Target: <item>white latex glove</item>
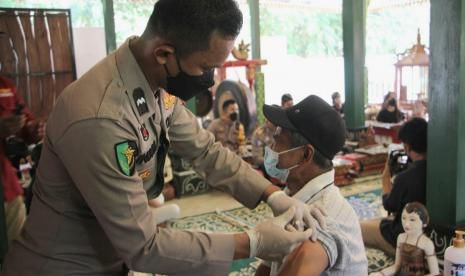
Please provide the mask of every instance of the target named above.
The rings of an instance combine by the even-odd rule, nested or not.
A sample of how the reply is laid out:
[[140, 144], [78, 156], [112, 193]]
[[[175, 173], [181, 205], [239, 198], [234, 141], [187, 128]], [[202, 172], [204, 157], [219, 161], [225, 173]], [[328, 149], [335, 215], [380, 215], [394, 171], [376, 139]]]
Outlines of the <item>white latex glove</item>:
[[259, 224], [251, 230], [247, 231], [250, 242], [250, 258], [257, 257], [269, 261], [280, 261], [287, 255], [295, 245], [309, 239], [313, 230], [309, 229], [303, 232], [288, 231], [284, 228], [292, 219], [294, 217], [296, 209], [292, 207], [282, 215], [265, 221]]
[[372, 272], [374, 273], [370, 273], [369, 276], [384, 276], [384, 274], [380, 272]]
[[296, 227], [297, 231], [302, 231], [306, 228], [312, 228], [312, 241], [316, 241], [317, 237], [317, 230], [316, 232], [317, 223], [324, 229], [326, 228], [325, 213], [323, 210], [317, 207], [312, 207], [298, 200], [288, 196], [284, 191], [279, 191], [271, 194], [268, 199], [267, 203], [272, 210], [275, 216], [279, 215], [287, 211], [290, 207], [294, 206], [296, 210], [292, 222]]
[[151, 208], [151, 210], [153, 214], [154, 220], [156, 225], [178, 218], [179, 218], [180, 214], [180, 209], [178, 205], [176, 204], [168, 204], [155, 208]]

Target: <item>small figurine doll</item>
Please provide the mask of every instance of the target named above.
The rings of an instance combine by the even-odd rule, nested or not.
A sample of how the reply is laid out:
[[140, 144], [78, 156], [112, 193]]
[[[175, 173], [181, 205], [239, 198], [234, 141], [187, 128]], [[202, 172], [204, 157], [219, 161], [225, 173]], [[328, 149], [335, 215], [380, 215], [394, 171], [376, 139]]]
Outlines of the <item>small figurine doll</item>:
[[400, 234], [397, 239], [397, 245], [395, 261], [393, 265], [375, 273], [371, 273], [370, 276], [379, 276], [381, 275], [388, 276], [392, 275], [401, 276], [439, 275], [438, 261], [435, 252], [434, 243], [423, 233], [423, 229], [428, 225], [429, 219], [429, 215], [425, 206], [418, 202], [413, 202], [406, 205], [402, 213], [402, 224], [405, 232]]

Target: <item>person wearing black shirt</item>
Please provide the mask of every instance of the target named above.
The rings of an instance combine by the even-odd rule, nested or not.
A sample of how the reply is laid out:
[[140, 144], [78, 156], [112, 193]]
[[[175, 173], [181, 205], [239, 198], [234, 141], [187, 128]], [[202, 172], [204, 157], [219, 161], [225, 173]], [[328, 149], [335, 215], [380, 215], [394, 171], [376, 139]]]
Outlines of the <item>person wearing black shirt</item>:
[[386, 211], [393, 215], [386, 218], [369, 220], [361, 222], [362, 235], [366, 247], [377, 248], [394, 257], [397, 237], [400, 233], [404, 232], [401, 221], [401, 215], [403, 209], [407, 203], [417, 201], [426, 204], [426, 173], [427, 169], [426, 164], [427, 154], [427, 122], [421, 118], [413, 118], [402, 126], [399, 132], [399, 138], [402, 142], [406, 153], [413, 161], [409, 168], [395, 176], [392, 184], [391, 179], [391, 173], [387, 161], [383, 176], [383, 205]]
[[390, 99], [378, 114], [376, 120], [380, 122], [387, 123], [398, 123], [405, 118], [402, 112], [400, 112], [398, 108], [396, 99]]
[[332, 106], [335, 110], [341, 114], [341, 116], [344, 116], [344, 104], [342, 103], [341, 96], [339, 92], [334, 92], [332, 95], [332, 100], [333, 106]]

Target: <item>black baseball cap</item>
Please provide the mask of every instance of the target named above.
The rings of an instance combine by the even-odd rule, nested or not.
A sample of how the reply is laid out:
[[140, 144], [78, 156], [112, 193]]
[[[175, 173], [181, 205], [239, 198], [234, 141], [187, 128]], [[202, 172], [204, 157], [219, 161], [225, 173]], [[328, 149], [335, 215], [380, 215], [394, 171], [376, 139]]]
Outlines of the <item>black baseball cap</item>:
[[263, 112], [268, 121], [275, 125], [291, 131], [300, 133], [304, 137], [321, 153], [327, 158], [332, 160], [336, 154], [341, 150], [345, 142], [346, 133], [345, 124], [339, 113], [323, 100], [317, 96], [311, 95], [292, 107], [285, 109], [278, 107], [268, 105], [264, 105]]

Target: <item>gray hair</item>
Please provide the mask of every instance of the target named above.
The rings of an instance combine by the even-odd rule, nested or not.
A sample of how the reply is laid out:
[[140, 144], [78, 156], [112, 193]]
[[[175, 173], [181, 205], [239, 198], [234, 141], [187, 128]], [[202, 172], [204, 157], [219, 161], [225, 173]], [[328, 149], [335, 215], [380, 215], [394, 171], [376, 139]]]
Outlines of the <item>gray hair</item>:
[[[319, 150], [314, 147], [313, 146], [314, 150], [313, 161], [320, 169], [325, 170], [329, 170], [333, 168], [333, 165], [332, 160], [330, 160], [323, 155]], [[299, 147], [311, 144], [304, 136], [297, 132], [291, 131], [292, 147]]]

